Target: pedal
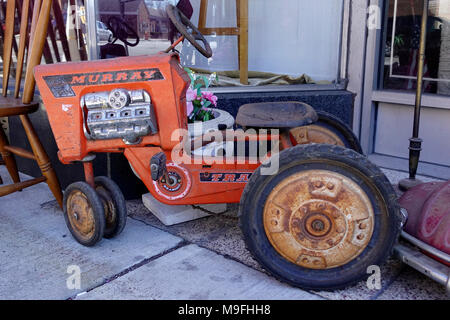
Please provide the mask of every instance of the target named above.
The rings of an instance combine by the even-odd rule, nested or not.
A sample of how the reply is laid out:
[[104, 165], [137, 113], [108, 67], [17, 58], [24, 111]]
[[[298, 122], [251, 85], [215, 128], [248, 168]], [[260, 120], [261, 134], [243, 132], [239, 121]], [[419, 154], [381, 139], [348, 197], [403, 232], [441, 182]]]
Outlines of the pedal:
[[165, 153], [161, 152], [159, 152], [152, 157], [150, 162], [151, 176], [154, 181], [157, 181], [167, 173], [166, 162], [167, 161]]

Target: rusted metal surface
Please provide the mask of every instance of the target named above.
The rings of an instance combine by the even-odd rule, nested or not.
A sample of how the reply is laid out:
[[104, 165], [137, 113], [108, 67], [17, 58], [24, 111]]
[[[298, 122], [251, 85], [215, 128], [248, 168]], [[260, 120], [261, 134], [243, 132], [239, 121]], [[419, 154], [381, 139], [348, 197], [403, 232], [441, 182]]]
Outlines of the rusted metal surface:
[[91, 161], [86, 161], [88, 162], [83, 162], [83, 166], [85, 175], [85, 180], [91, 187], [95, 188], [94, 175], [93, 165]]
[[70, 223], [74, 232], [75, 232], [83, 239], [90, 239], [93, 235], [95, 231], [95, 223], [93, 214], [92, 209], [86, 196], [80, 190], [75, 190], [68, 196], [67, 201], [67, 215]]
[[299, 127], [295, 128], [290, 131], [292, 136], [297, 143], [298, 144], [308, 144], [313, 143], [334, 145], [345, 146], [344, 142], [335, 133], [328, 129], [317, 125], [308, 125], [310, 126]]
[[357, 257], [366, 247], [372, 236], [374, 225], [374, 214], [372, 204], [363, 190], [354, 182], [341, 174], [324, 170], [308, 170], [290, 176], [277, 185], [268, 197], [264, 210], [264, 226], [267, 237], [277, 252], [290, 261], [303, 267], [314, 269], [325, 269], [337, 267], [345, 264]]
[[100, 197], [102, 201], [105, 213], [105, 217], [106, 229], [112, 228], [116, 223], [117, 219], [117, 213], [113, 198], [112, 197], [110, 193], [102, 186], [97, 185], [96, 187], [96, 191]]

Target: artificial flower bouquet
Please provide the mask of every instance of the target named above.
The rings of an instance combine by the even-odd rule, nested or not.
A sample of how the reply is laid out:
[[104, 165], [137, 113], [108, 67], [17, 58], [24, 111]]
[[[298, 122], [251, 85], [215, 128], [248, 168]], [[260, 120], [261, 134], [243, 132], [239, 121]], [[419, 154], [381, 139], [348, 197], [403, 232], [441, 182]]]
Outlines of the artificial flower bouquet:
[[188, 73], [191, 80], [191, 83], [187, 91], [187, 108], [188, 122], [190, 123], [199, 122], [197, 121], [203, 122], [214, 119], [214, 114], [211, 108], [217, 107], [217, 102], [218, 98], [212, 92], [206, 91], [202, 91], [202, 88], [208, 88], [212, 82], [217, 80], [217, 76], [214, 72], [209, 78], [202, 75], [198, 75], [193, 71], [188, 68], [185, 68], [186, 72]]

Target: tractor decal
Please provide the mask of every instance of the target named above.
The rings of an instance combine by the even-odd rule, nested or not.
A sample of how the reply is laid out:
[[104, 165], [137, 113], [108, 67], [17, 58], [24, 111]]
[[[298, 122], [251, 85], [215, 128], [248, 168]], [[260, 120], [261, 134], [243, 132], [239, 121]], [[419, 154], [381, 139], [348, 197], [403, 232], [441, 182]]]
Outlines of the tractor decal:
[[227, 173], [229, 172], [223, 173], [214, 173], [207, 172], [203, 173], [200, 173], [200, 181], [202, 182], [219, 183], [247, 183], [251, 177], [252, 173]]
[[122, 71], [102, 72], [78, 74], [57, 75], [44, 77], [45, 82], [56, 98], [73, 97], [75, 94], [72, 88], [76, 86], [101, 85], [106, 84], [117, 83], [136, 82], [145, 81], [164, 80], [164, 77], [158, 68], [153, 68], [151, 69], [127, 70]]

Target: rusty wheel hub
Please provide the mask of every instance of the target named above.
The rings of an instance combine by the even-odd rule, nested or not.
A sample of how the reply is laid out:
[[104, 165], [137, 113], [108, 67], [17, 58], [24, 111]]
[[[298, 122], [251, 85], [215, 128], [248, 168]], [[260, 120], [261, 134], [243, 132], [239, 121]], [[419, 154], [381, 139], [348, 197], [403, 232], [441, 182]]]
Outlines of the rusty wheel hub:
[[295, 128], [290, 131], [293, 137], [298, 144], [305, 144], [316, 143], [334, 145], [345, 146], [344, 142], [335, 133], [328, 129], [317, 125], [310, 125], [307, 126]]
[[91, 207], [87, 198], [81, 191], [76, 191], [69, 195], [67, 203], [68, 216], [70, 224], [72, 225], [74, 231], [80, 236], [87, 239], [91, 237], [94, 232], [95, 222], [93, 216], [92, 207]]
[[96, 189], [97, 194], [98, 193], [103, 204], [105, 215], [105, 222], [107, 227], [114, 225], [116, 221], [117, 217], [116, 208], [113, 200], [109, 192], [104, 188], [100, 186], [99, 185]]
[[369, 242], [373, 232], [374, 216], [372, 204], [360, 186], [347, 177], [338, 173], [324, 170], [309, 170], [292, 175], [279, 183], [269, 195], [264, 210], [264, 226], [266, 234], [270, 242], [277, 252], [290, 261], [300, 266], [315, 269], [326, 269], [341, 266], [356, 258], [366, 247]]

